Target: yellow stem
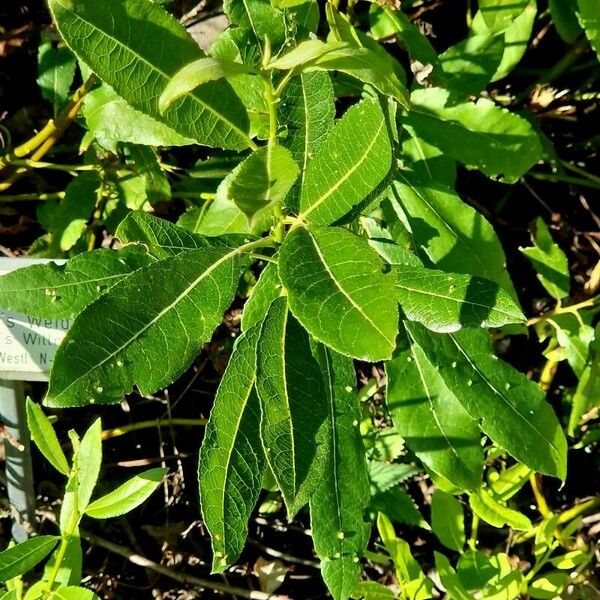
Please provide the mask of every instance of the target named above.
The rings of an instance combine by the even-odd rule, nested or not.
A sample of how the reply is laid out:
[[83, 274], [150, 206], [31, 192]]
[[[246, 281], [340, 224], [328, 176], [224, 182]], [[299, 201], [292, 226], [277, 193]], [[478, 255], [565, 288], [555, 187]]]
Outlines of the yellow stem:
[[161, 420], [151, 420], [138, 422], [131, 424], [102, 431], [101, 438], [103, 441], [147, 428], [177, 426], [202, 426], [206, 425], [207, 419], [173, 418], [175, 419]]

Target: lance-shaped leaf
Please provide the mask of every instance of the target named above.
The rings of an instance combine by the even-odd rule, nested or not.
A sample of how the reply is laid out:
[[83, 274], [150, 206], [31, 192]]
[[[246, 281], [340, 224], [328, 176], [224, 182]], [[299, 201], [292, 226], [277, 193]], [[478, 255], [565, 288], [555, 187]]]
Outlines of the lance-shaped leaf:
[[578, 14], [579, 23], [584, 30], [587, 37], [600, 59], [600, 20], [597, 3], [593, 0], [577, 0], [577, 5], [579, 9]]
[[534, 247], [521, 248], [521, 252], [528, 258], [536, 270], [538, 278], [544, 287], [553, 298], [560, 300], [568, 296], [570, 291], [570, 282], [568, 261], [566, 256], [558, 245], [554, 241], [547, 226], [540, 217], [534, 222], [532, 239]]
[[300, 199], [300, 215], [308, 221], [326, 225], [337, 221], [353, 210], [357, 210], [363, 201], [371, 196], [390, 171], [392, 164], [392, 150], [385, 119], [379, 103], [369, 100], [365, 100], [349, 109], [337, 123], [312, 161], [308, 164]]
[[223, 248], [234, 249], [248, 239], [247, 235], [241, 236], [231, 235], [218, 238], [210, 238], [195, 234], [182, 227], [175, 225], [164, 219], [154, 217], [143, 211], [132, 211], [119, 225], [116, 231], [117, 238], [123, 243], [141, 243], [146, 245], [151, 253], [158, 258], [166, 258], [190, 250], [204, 248]]
[[566, 472], [566, 458], [567, 444], [561, 427], [550, 405], [546, 403], [543, 393], [536, 384], [494, 355], [487, 331], [465, 329], [453, 334], [434, 335], [418, 324], [406, 323], [406, 328], [415, 343], [419, 345], [430, 362], [436, 365], [443, 380], [472, 418], [479, 420], [481, 428], [490, 438], [524, 464], [537, 471], [564, 479]]
[[210, 533], [213, 551], [213, 572], [220, 572], [237, 559], [244, 546], [247, 533], [248, 520], [260, 493], [265, 461], [259, 434], [260, 416], [260, 405], [254, 388], [256, 379], [256, 348], [260, 326], [246, 331], [237, 341], [217, 393], [201, 448], [199, 462], [199, 486], [203, 520]]
[[37, 82], [43, 96], [52, 106], [55, 117], [66, 101], [75, 74], [76, 62], [75, 58], [68, 48], [62, 47], [53, 47], [52, 40], [43, 33], [42, 38], [38, 51], [38, 75]]
[[45, 403], [53, 407], [77, 406], [93, 403], [117, 403], [137, 385], [142, 394], [149, 394], [169, 384], [186, 369], [197, 354], [202, 344], [209, 340], [235, 293], [240, 270], [240, 250], [203, 249], [181, 253], [142, 268], [118, 284], [79, 314], [56, 353]]
[[188, 94], [200, 86], [208, 82], [251, 72], [250, 67], [241, 63], [209, 57], [203, 57], [187, 65], [178, 71], [169, 82], [161, 95], [159, 99], [159, 110], [163, 112], [178, 99]]
[[135, 109], [122, 98], [107, 84], [104, 83], [86, 95], [82, 111], [88, 128], [101, 145], [109, 148], [118, 142], [154, 146], [181, 146], [195, 144], [194, 140], [183, 136], [167, 125]]
[[257, 42], [262, 42], [267, 36], [270, 39], [272, 46], [276, 48], [285, 41], [286, 29], [286, 24], [283, 13], [279, 10], [275, 8], [269, 0], [225, 0], [223, 4], [224, 10], [231, 22], [243, 29], [248, 30], [255, 36]]
[[398, 309], [394, 294], [394, 278], [392, 274], [383, 275], [383, 262], [366, 240], [340, 228], [309, 227], [299, 226], [289, 232], [279, 252], [279, 272], [281, 280], [288, 293], [289, 304], [292, 311], [312, 336], [344, 355], [373, 362], [390, 358], [395, 345], [398, 317]]
[[156, 490], [166, 474], [167, 469], [161, 467], [148, 470], [136, 475], [111, 492], [95, 500], [86, 507], [85, 515], [98, 519], [104, 519], [111, 518], [125, 514], [134, 509], [141, 504]]
[[[396, 222], [405, 216], [410, 226], [415, 244], [431, 261], [438, 268], [444, 271], [481, 276], [498, 283], [514, 297], [516, 297], [511, 280], [506, 270], [506, 258], [500, 241], [489, 221], [460, 198], [452, 188], [426, 181], [405, 172], [398, 172], [396, 181], [391, 189], [391, 204], [395, 214], [386, 212], [386, 219], [389, 223], [391, 219]], [[399, 211], [393, 206], [396, 200], [404, 210]]]
[[420, 267], [397, 266], [393, 268], [396, 276], [397, 298], [408, 320], [420, 322], [430, 330], [443, 333], [457, 331], [463, 327], [481, 327], [490, 328], [512, 323], [525, 323], [525, 317], [507, 292], [500, 288], [498, 284], [484, 278], [446, 272]]
[[411, 342], [410, 348], [401, 351], [390, 361], [386, 363], [387, 385], [386, 401], [396, 429], [405, 440], [407, 445], [429, 469], [462, 489], [474, 490], [480, 486], [483, 467], [483, 455], [480, 441], [481, 437], [477, 422], [468, 414], [454, 394], [448, 389], [437, 370], [428, 360], [419, 346]]
[[462, 552], [465, 543], [464, 520], [464, 514], [463, 509], [459, 501], [449, 494], [438, 488], [432, 496], [431, 509], [431, 514], [432, 528], [437, 537], [445, 546], [458, 552]]
[[528, 517], [517, 511], [509, 508], [505, 506], [495, 499], [484, 489], [480, 489], [477, 494], [471, 494], [469, 498], [470, 505], [474, 513], [482, 519], [495, 527], [503, 527], [505, 524], [518, 530], [527, 530], [531, 528], [532, 524]]
[[505, 30], [512, 25], [512, 24], [527, 7], [530, 0], [479, 0], [479, 8], [483, 18], [491, 33], [497, 33]]
[[527, 120], [496, 105], [488, 99], [480, 98], [476, 103], [460, 101], [452, 97], [449, 91], [439, 88], [429, 88], [414, 91], [411, 96], [412, 107], [405, 117], [406, 123], [412, 126], [419, 137], [437, 147], [446, 154], [468, 166], [477, 168], [490, 177], [500, 176], [508, 183], [515, 182], [542, 158], [542, 149], [539, 137], [533, 127]]
[[5, 582], [30, 570], [48, 555], [57, 544], [60, 538], [56, 536], [44, 535], [32, 538], [0, 552], [0, 582]]
[[135, 271], [155, 261], [142, 246], [125, 247], [120, 251], [101, 249], [80, 254], [71, 259], [65, 264], [48, 263], [30, 266], [10, 272], [0, 277], [0, 307], [44, 319], [71, 319], [101, 295]]
[[333, 87], [329, 75], [324, 72], [316, 72], [302, 73], [292, 78], [282, 94], [279, 112], [279, 117], [281, 124], [287, 127], [287, 137], [280, 142], [289, 149], [300, 168], [299, 178], [286, 202], [290, 212], [298, 213], [298, 192], [303, 188], [308, 165], [326, 139], [334, 124], [335, 111]]
[[244, 307], [241, 319], [242, 330], [245, 331], [249, 329], [254, 325], [262, 322], [267, 313], [272, 302], [282, 294], [282, 287], [278, 272], [277, 265], [273, 263], [269, 263], [260, 275], [258, 281], [254, 287], [250, 296]]
[[273, 302], [262, 325], [257, 352], [257, 375], [256, 388], [260, 399], [262, 415], [261, 428], [261, 437], [267, 460], [285, 500], [290, 521], [306, 503], [318, 484], [322, 474], [326, 457], [324, 442], [326, 438], [328, 425], [324, 385], [319, 366], [312, 355], [307, 334], [289, 312], [285, 298], [279, 298]]
[[226, 81], [212, 81], [187, 94], [161, 115], [157, 102], [168, 82], [181, 68], [202, 56], [200, 49], [184, 28], [159, 5], [145, 0], [107, 0], [100, 4], [94, 0], [50, 0], [49, 5], [63, 39], [75, 54], [134, 108], [164, 123], [183, 136], [191, 138], [201, 144], [241, 150], [253, 145], [248, 135], [249, 123], [246, 109]]
[[28, 397], [26, 401], [27, 425], [32, 439], [39, 450], [52, 466], [65, 476], [69, 476], [70, 469], [64, 452], [59, 442], [55, 431], [50, 421], [46, 416], [40, 406], [35, 403]]
[[333, 41], [325, 42], [313, 39], [301, 43], [291, 51], [267, 65], [269, 69], [307, 71], [314, 70], [337, 71], [352, 76], [362, 82], [371, 84], [383, 94], [389, 95], [396, 100], [405, 108], [409, 107], [408, 92], [396, 73], [391, 62], [387, 60], [369, 48], [359, 47], [348, 42]]
[[346, 600], [358, 580], [362, 569], [358, 561], [366, 549], [369, 537], [370, 527], [363, 517], [370, 498], [369, 482], [365, 459], [365, 451], [358, 428], [360, 417], [360, 402], [355, 391], [356, 377], [352, 360], [336, 353], [319, 343], [315, 349], [315, 355], [323, 373], [329, 422], [329, 438], [326, 442], [327, 454], [327, 464], [321, 475], [321, 480], [310, 501], [311, 527], [316, 550], [321, 562], [321, 570], [323, 578], [335, 600]]
[[261, 148], [251, 154], [239, 165], [234, 170], [227, 189], [227, 195], [248, 218], [252, 220], [255, 214], [268, 207], [282, 203], [297, 178], [299, 169], [289, 150], [279, 145], [273, 146], [269, 145]]

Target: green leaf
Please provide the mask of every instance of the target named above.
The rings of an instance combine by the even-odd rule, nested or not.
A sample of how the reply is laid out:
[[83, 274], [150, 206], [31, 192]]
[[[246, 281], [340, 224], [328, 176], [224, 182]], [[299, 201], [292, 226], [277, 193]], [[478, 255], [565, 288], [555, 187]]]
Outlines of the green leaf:
[[86, 507], [85, 514], [88, 516], [97, 519], [105, 519], [123, 515], [133, 510], [141, 504], [157, 489], [167, 472], [167, 468], [153, 468], [133, 477], [110, 493], [100, 498], [95, 500]]
[[483, 466], [483, 456], [480, 440], [480, 433], [476, 422], [466, 411], [459, 400], [445, 384], [441, 376], [419, 346], [411, 341], [410, 349], [398, 352], [396, 356], [385, 365], [388, 382], [386, 401], [396, 429], [406, 441], [407, 445], [428, 468], [455, 484], [462, 489], [476, 489], [480, 486]]
[[257, 42], [261, 42], [268, 36], [274, 47], [278, 47], [285, 39], [285, 20], [282, 12], [274, 8], [269, 0], [225, 0], [223, 7], [225, 12], [232, 23], [244, 29], [250, 30], [255, 37]]
[[357, 211], [363, 201], [373, 196], [373, 192], [389, 173], [392, 165], [392, 151], [385, 118], [379, 104], [369, 100], [365, 100], [349, 109], [337, 123], [307, 168], [300, 199], [300, 216], [311, 222], [327, 225], [340, 219], [352, 211]]
[[46, 416], [40, 406], [35, 403], [28, 397], [26, 401], [27, 424], [32, 440], [49, 463], [58, 471], [64, 475], [69, 476], [70, 469], [65, 455], [59, 442], [54, 429], [50, 421]]
[[494, 564], [486, 554], [477, 550], [468, 550], [461, 555], [457, 565], [458, 576], [461, 584], [469, 590], [472, 590], [484, 588], [492, 579], [500, 574], [498, 565]]
[[539, 137], [534, 128], [527, 120], [498, 106], [486, 98], [481, 98], [476, 102], [466, 102], [453, 98], [449, 91], [439, 88], [428, 88], [421, 90], [415, 90], [411, 95], [412, 108], [405, 117], [405, 122], [413, 127], [418, 136], [467, 166], [477, 168], [490, 177], [501, 177], [506, 183], [514, 183], [542, 158], [542, 149]]
[[557, 31], [562, 39], [569, 44], [573, 43], [582, 32], [582, 28], [578, 20], [577, 11], [577, 0], [549, 0], [548, 6], [552, 21]]
[[65, 197], [59, 201], [50, 201], [42, 203], [38, 208], [37, 213], [38, 218], [43, 227], [50, 233], [51, 241], [49, 250], [51, 255], [60, 256], [66, 251], [71, 249], [85, 233], [98, 199], [98, 189], [100, 185], [100, 179], [97, 172], [82, 172], [77, 175], [68, 185], [65, 191]]
[[56, 116], [68, 97], [70, 88], [74, 78], [76, 63], [75, 58], [68, 48], [62, 46], [54, 47], [51, 40], [43, 33], [38, 50], [38, 76], [37, 81], [43, 97], [52, 105], [54, 117]]
[[174, 381], [189, 365], [197, 354], [202, 344], [209, 340], [235, 293], [241, 268], [240, 249], [206, 249], [182, 253], [156, 262], [135, 272], [84, 309], [77, 317], [55, 356], [50, 378], [50, 384], [45, 403], [53, 407], [76, 406], [92, 403], [116, 403], [137, 384], [142, 394], [150, 394]]
[[485, 489], [481, 489], [477, 494], [471, 494], [469, 498], [469, 502], [473, 512], [485, 521], [495, 527], [502, 527], [506, 525], [518, 530], [529, 530], [532, 526], [531, 521], [523, 514], [507, 507], [493, 498]]
[[479, 0], [479, 8], [485, 22], [492, 33], [498, 33], [503, 31], [512, 25], [512, 24], [528, 6], [528, 0]]
[[[507, 76], [520, 61], [527, 50], [537, 14], [537, 9], [536, 0], [530, 0], [523, 12], [515, 19], [503, 33], [504, 41], [504, 50], [501, 62], [492, 78], [492, 82], [497, 81]], [[481, 27], [481, 33], [489, 31], [480, 11], [475, 16], [471, 27], [474, 33], [477, 27]]]
[[43, 579], [48, 580], [55, 568], [57, 559], [61, 561], [56, 574], [55, 583], [61, 586], [77, 585], [82, 580], [82, 554], [81, 541], [78, 530], [75, 535], [68, 535], [65, 537], [66, 543], [66, 548], [60, 557], [59, 555], [60, 547], [52, 553], [50, 559], [45, 563]]
[[232, 174], [226, 194], [251, 221], [258, 212], [268, 207], [281, 204], [287, 195], [297, 178], [299, 169], [290, 152], [284, 147], [277, 145], [273, 146], [269, 145], [254, 152], [235, 168]]
[[249, 73], [250, 69], [248, 66], [238, 62], [228, 61], [210, 57], [203, 57], [192, 62], [178, 71], [169, 82], [159, 98], [158, 107], [160, 112], [162, 113], [177, 100], [185, 96], [200, 86], [208, 82], [230, 77], [237, 75]]
[[372, 495], [386, 491], [422, 471], [420, 469], [411, 464], [399, 463], [386, 463], [374, 460], [370, 460], [368, 467], [371, 492]]
[[585, 32], [585, 34], [599, 58], [600, 58], [600, 17], [597, 4], [594, 0], [577, 0], [578, 12], [578, 18], [581, 26]]
[[587, 552], [580, 550], [573, 550], [561, 555], [550, 559], [549, 561], [555, 568], [571, 570], [591, 560], [591, 555]]
[[481, 330], [465, 329], [453, 334], [433, 335], [421, 326], [413, 323], [405, 323], [408, 333], [421, 348], [430, 362], [439, 367], [439, 372], [446, 385], [455, 395], [472, 418], [480, 420], [480, 428], [493, 440], [521, 462], [539, 472], [555, 476], [564, 480], [566, 472], [566, 440], [559, 423], [550, 405], [545, 402], [544, 394], [536, 384], [494, 355], [487, 332]]
[[159, 157], [157, 151], [153, 148], [149, 148], [142, 145], [129, 145], [126, 149], [128, 157], [133, 161], [133, 167], [136, 173], [140, 174], [145, 183], [144, 190], [150, 204], [154, 205], [159, 202], [171, 199], [171, 188], [167, 177], [160, 165]]
[[417, 83], [423, 85], [430, 77], [441, 86], [445, 80], [444, 74], [437, 53], [427, 38], [420, 30], [402, 11], [372, 4], [369, 13], [372, 34], [377, 40], [395, 35], [398, 41], [408, 52], [412, 60], [411, 65]]
[[343, 229], [297, 226], [289, 232], [279, 252], [279, 272], [282, 283], [287, 290], [291, 310], [312, 336], [342, 354], [373, 362], [389, 359], [395, 346], [398, 316], [393, 276], [382, 274], [382, 262], [366, 240]]
[[100, 86], [88, 93], [85, 97], [82, 113], [85, 119], [87, 126], [101, 145], [109, 148], [119, 142], [129, 143], [152, 146], [182, 146], [194, 144], [194, 140], [179, 133], [167, 125], [135, 109], [122, 98], [105, 82]]
[[543, 576], [537, 578], [530, 583], [528, 587], [528, 593], [531, 598], [552, 600], [560, 596], [569, 581], [570, 577], [568, 573], [554, 572], [545, 573]]
[[145, 0], [108, 0], [101, 5], [93, 0], [50, 0], [49, 5], [63, 39], [75, 54], [134, 108], [164, 123], [178, 133], [204, 145], [241, 150], [252, 145], [248, 133], [249, 121], [243, 105], [225, 81], [210, 82], [188, 94], [161, 115], [158, 106], [158, 99], [170, 79], [184, 66], [201, 57], [201, 51], [183, 27], [159, 5]]
[[432, 497], [431, 508], [431, 513], [432, 529], [440, 541], [447, 547], [462, 553], [465, 543], [464, 520], [464, 514], [462, 506], [452, 495], [438, 489], [434, 493]]
[[487, 279], [458, 274], [450, 274], [435, 270], [416, 267], [397, 266], [392, 270], [396, 276], [397, 297], [403, 311], [408, 319], [422, 323], [430, 330], [443, 333], [457, 331], [463, 327], [481, 327], [490, 328], [512, 323], [525, 323], [525, 318], [520, 309], [507, 292], [499, 288], [498, 284]]
[[70, 319], [79, 313], [88, 305], [119, 282], [137, 270], [152, 263], [153, 259], [140, 245], [123, 248], [119, 251], [104, 249], [79, 254], [63, 265], [52, 263], [34, 265], [13, 271], [0, 277], [0, 304], [3, 308], [46, 319]]
[[273, 263], [269, 263], [262, 272], [249, 298], [244, 307], [241, 319], [242, 331], [248, 330], [256, 324], [263, 321], [272, 302], [281, 295], [283, 286], [280, 281], [277, 266]]
[[260, 405], [254, 388], [256, 379], [256, 349], [260, 327], [253, 327], [238, 339], [219, 387], [207, 426], [199, 457], [199, 486], [203, 520], [211, 536], [213, 552], [212, 572], [221, 572], [238, 558], [245, 544], [249, 517], [258, 499], [263, 475], [266, 465], [259, 434], [260, 416]]
[[[335, 108], [333, 87], [328, 73], [315, 71], [301, 74], [291, 78], [281, 97], [279, 116], [280, 123], [287, 128], [287, 137], [280, 142], [289, 149], [294, 159], [300, 167], [299, 179], [294, 189], [303, 189], [309, 163], [326, 140], [334, 124]], [[290, 212], [298, 213], [298, 196], [292, 192], [293, 201], [287, 200], [286, 205], [290, 207]]]
[[316, 70], [337, 71], [351, 76], [362, 82], [371, 84], [380, 92], [397, 100], [404, 109], [409, 107], [408, 92], [395, 71], [391, 62], [369, 48], [357, 46], [347, 42], [334, 41], [324, 42], [317, 39], [312, 39], [300, 43], [297, 47], [267, 65], [269, 69], [304, 71]]
[[124, 244], [130, 244], [141, 243], [148, 247], [150, 253], [160, 259], [165, 258], [191, 250], [205, 248], [228, 248], [232, 249], [242, 244], [249, 236], [237, 237], [233, 236], [220, 238], [208, 238], [192, 233], [186, 229], [163, 219], [152, 216], [142, 211], [133, 211], [127, 215], [117, 228], [116, 236]]
[[62, 587], [52, 592], [47, 598], [47, 600], [100, 600], [99, 596], [95, 594], [92, 590], [77, 586], [70, 586], [66, 587]]
[[377, 520], [377, 527], [385, 547], [393, 560], [398, 580], [405, 596], [414, 600], [424, 600], [432, 597], [431, 592], [433, 588], [433, 582], [424, 575], [419, 564], [414, 558], [411, 553], [409, 544], [405, 540], [397, 538], [392, 525], [388, 518], [383, 513], [379, 513]]
[[447, 557], [440, 553], [434, 551], [435, 563], [440, 579], [450, 598], [454, 600], [472, 600], [473, 596], [465, 589], [455, 571], [452, 567]]
[[382, 512], [387, 515], [392, 522], [406, 524], [413, 526], [417, 526], [428, 527], [411, 496], [403, 488], [397, 487], [375, 494], [371, 499], [369, 510], [376, 512]]
[[351, 598], [358, 600], [394, 600], [395, 596], [392, 590], [377, 582], [373, 581], [362, 581], [356, 585], [352, 591]]
[[539, 216], [534, 223], [532, 240], [535, 246], [526, 248], [521, 248], [521, 252], [528, 258], [536, 270], [540, 281], [544, 287], [553, 298], [560, 300], [568, 296], [570, 292], [570, 282], [569, 267], [567, 258], [561, 249], [553, 240], [548, 227]]
[[460, 199], [452, 188], [426, 181], [405, 172], [398, 172], [392, 191], [391, 207], [395, 214], [386, 214], [387, 220], [397, 220], [404, 214], [411, 228], [415, 244], [430, 261], [440, 270], [479, 276], [496, 282], [515, 299], [516, 295], [506, 269], [506, 258], [501, 244], [493, 228], [486, 218]]
[[0, 552], [0, 582], [5, 582], [26, 572], [32, 569], [48, 555], [56, 545], [60, 538], [54, 536], [45, 535], [32, 538]]
[[257, 353], [257, 374], [256, 389], [260, 399], [262, 416], [261, 427], [261, 438], [267, 460], [279, 488], [282, 492], [290, 520], [307, 502], [319, 483], [325, 466], [325, 441], [328, 434], [327, 407], [325, 403], [325, 389], [319, 366], [311, 354], [308, 335], [288, 311], [286, 299], [282, 297], [273, 302], [261, 327]]
[[85, 433], [80, 445], [78, 455], [78, 488], [77, 492], [78, 502], [78, 511], [82, 513], [88, 505], [94, 489], [98, 480], [102, 458], [102, 447], [101, 434], [102, 430], [101, 419], [97, 418], [92, 424]]
[[517, 462], [516, 464], [503, 470], [500, 474], [494, 473], [495, 477], [490, 476], [494, 472], [488, 471], [488, 476], [490, 483], [487, 489], [494, 498], [494, 499], [505, 502], [512, 497], [525, 485], [529, 482], [530, 476], [534, 474], [531, 469]]
[[315, 356], [323, 373], [329, 424], [328, 430], [329, 438], [326, 442], [327, 462], [321, 473], [320, 482], [310, 500], [311, 528], [316, 550], [321, 562], [321, 573], [328, 588], [335, 600], [346, 600], [360, 577], [362, 569], [358, 561], [365, 550], [369, 539], [370, 525], [364, 521], [364, 513], [370, 498], [369, 485], [364, 448], [358, 427], [360, 419], [360, 402], [354, 390], [356, 378], [352, 360], [335, 353], [319, 343], [315, 349]]
[[445, 74], [444, 81], [444, 86], [450, 89], [457, 90], [467, 95], [477, 95], [489, 84], [501, 63], [505, 46], [503, 36], [481, 35], [471, 36], [452, 46], [438, 57]]

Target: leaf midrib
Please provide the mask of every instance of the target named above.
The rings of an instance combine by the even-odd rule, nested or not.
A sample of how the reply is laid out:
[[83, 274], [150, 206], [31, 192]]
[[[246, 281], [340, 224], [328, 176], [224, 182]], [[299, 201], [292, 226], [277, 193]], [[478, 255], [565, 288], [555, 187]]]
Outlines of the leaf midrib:
[[333, 273], [323, 255], [317, 241], [308, 228], [304, 228], [311, 240], [319, 257], [320, 261], [331, 280], [342, 294], [359, 313], [383, 339], [387, 347], [389, 347], [389, 342], [386, 336], [372, 320], [354, 300], [342, 286]]
[[[476, 307], [484, 308], [490, 310], [490, 313], [499, 313], [507, 316], [508, 317], [516, 317], [515, 313], [508, 312], [495, 306], [488, 304], [483, 304], [464, 299], [456, 298], [439, 293], [431, 292], [421, 289], [412, 288], [405, 284], [397, 281], [396, 286], [412, 293], [428, 296], [438, 299], [448, 300], [460, 305], [464, 304]], [[489, 320], [489, 316], [481, 321], [486, 322]]]
[[58, 398], [65, 394], [69, 389], [81, 380], [87, 377], [94, 371], [111, 360], [121, 352], [127, 348], [143, 335], [147, 330], [158, 322], [166, 314], [172, 309], [176, 307], [178, 303], [188, 296], [189, 293], [205, 278], [226, 261], [243, 251], [238, 248], [226, 254], [216, 261], [205, 271], [200, 275], [177, 296], [174, 301], [164, 308], [150, 321], [140, 329], [124, 343], [101, 361], [94, 365], [83, 374], [75, 379], [56, 396], [53, 398]]
[[[560, 452], [553, 442], [548, 440], [544, 434], [539, 430], [532, 421], [528, 421], [505, 397], [492, 383], [472, 360], [468, 354], [457, 340], [453, 334], [448, 334], [454, 345], [464, 357], [473, 370], [492, 391], [497, 396], [502, 400], [503, 404], [507, 405], [516, 416], [521, 420], [530, 428], [553, 449], [557, 456], [560, 456]], [[485, 415], [480, 415], [486, 420]]]
[[385, 124], [384, 120], [382, 120], [370, 143], [358, 161], [326, 192], [313, 203], [305, 212], [301, 213], [300, 218], [306, 218], [314, 209], [318, 207], [329, 198], [332, 194], [336, 192], [343, 183], [348, 180], [359, 167], [364, 163], [378, 139], [380, 133]]
[[[132, 49], [116, 38], [94, 24], [69, 9], [63, 4], [61, 4], [62, 8], [72, 14], [75, 18], [89, 26], [96, 31], [105, 36], [127, 52], [137, 58], [151, 69], [162, 76], [168, 82], [171, 78], [155, 65], [151, 63], [137, 52]], [[219, 120], [236, 132], [247, 144], [248, 147], [253, 145], [251, 138], [223, 115], [217, 111], [211, 106], [205, 103], [194, 94], [189, 93], [184, 96], [191, 98], [196, 103], [213, 114]]]

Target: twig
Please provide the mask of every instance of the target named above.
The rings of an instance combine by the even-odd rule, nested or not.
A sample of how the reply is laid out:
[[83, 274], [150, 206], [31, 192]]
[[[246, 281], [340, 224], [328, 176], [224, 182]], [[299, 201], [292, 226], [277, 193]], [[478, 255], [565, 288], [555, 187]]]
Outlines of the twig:
[[198, 587], [235, 595], [252, 600], [290, 600], [289, 596], [274, 595], [258, 591], [248, 590], [218, 582], [199, 578], [161, 565], [143, 556], [132, 552], [129, 548], [112, 542], [83, 530], [81, 530], [81, 536], [92, 544], [102, 547], [111, 552], [125, 558], [133, 564], [153, 571], [182, 583]]
[[202, 426], [206, 425], [207, 419], [202, 419], [174, 418], [175, 419], [155, 420], [151, 420], [138, 422], [102, 431], [101, 438], [102, 440], [106, 440], [124, 435], [131, 432], [154, 427], [186, 426]]
[[300, 564], [306, 566], [317, 569], [320, 569], [320, 564], [316, 561], [305, 559], [281, 552], [266, 546], [256, 540], [249, 538], [248, 542], [266, 554], [272, 557], [283, 560], [287, 562]]

